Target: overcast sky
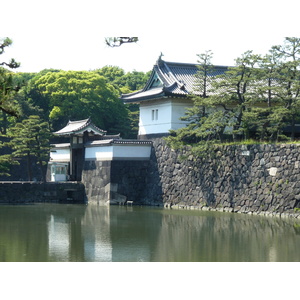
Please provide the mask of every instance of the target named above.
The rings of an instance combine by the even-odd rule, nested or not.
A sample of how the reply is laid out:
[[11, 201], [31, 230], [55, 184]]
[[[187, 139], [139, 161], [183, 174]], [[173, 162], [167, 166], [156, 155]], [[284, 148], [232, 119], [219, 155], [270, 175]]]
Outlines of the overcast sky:
[[[300, 37], [299, 26], [299, 13], [297, 0], [278, 1], [274, 0], [254, 0], [250, 1], [234, 0], [216, 0], [202, 1], [196, 0], [174, 1], [153, 0], [149, 1], [133, 0], [87, 0], [83, 1], [75, 0], [9, 0], [1, 4], [0, 37], [10, 37], [14, 42], [13, 46], [7, 49], [5, 56], [1, 55], [0, 61], [7, 60], [12, 57], [22, 63], [18, 71], [27, 72], [37, 72], [46, 68], [54, 68], [66, 70], [92, 70], [108, 65], [118, 66], [127, 71], [150, 71], [162, 51], [165, 60], [183, 62], [197, 62], [197, 54], [202, 53], [207, 50], [212, 50], [214, 54], [213, 63], [219, 65], [233, 65], [235, 59], [248, 49], [260, 54], [266, 54], [272, 45], [282, 44], [285, 36], [293, 36]], [[111, 36], [138, 36], [140, 41], [136, 44], [126, 44], [118, 48], [110, 48], [105, 45], [104, 38]]]

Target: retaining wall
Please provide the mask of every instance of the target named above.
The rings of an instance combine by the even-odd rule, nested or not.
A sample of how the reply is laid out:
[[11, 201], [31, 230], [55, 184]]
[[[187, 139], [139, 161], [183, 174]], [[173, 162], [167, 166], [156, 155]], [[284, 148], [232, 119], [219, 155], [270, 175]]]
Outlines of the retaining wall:
[[82, 181], [85, 186], [87, 198], [89, 202], [96, 202], [100, 204], [124, 204], [128, 201], [132, 201], [136, 204], [142, 204], [146, 190], [145, 189], [145, 184], [149, 162], [150, 161], [125, 161], [121, 160], [105, 161], [100, 161], [92, 160], [90, 161], [85, 161], [82, 176]]
[[[154, 139], [150, 163], [146, 180], [144, 204], [159, 205], [176, 208], [192, 208], [247, 213], [280, 215], [284, 213], [298, 217], [298, 208], [300, 208], [300, 144], [274, 145], [224, 146], [219, 148], [215, 158], [196, 158], [187, 151], [174, 151], [167, 147], [164, 139]], [[187, 156], [186, 160], [179, 159], [182, 154]]]
[[2, 204], [7, 203], [11, 204], [30, 203], [42, 203], [46, 202], [53, 203], [86, 203], [85, 189], [83, 183], [74, 183], [70, 182], [58, 183], [25, 182], [0, 182], [0, 203]]

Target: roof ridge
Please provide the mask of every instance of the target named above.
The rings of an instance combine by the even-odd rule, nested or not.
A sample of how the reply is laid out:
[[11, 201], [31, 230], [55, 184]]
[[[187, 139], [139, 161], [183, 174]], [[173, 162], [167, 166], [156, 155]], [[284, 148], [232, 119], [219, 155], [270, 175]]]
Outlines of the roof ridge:
[[71, 123], [73, 124], [76, 123], [80, 123], [85, 122], [86, 123], [91, 120], [90, 119], [89, 117], [88, 119], [86, 119], [74, 121], [69, 120], [68, 124], [72, 124]]
[[[92, 122], [90, 116], [88, 119], [73, 121], [69, 120], [68, 124], [63, 128], [58, 131], [54, 132], [54, 134], [61, 134], [62, 132], [66, 134], [69, 134], [75, 131], [79, 131], [89, 126], [95, 130], [101, 132], [101, 134], [104, 134], [108, 131], [103, 130], [98, 127]], [[69, 131], [66, 131], [66, 129], [69, 129]], [[68, 126], [72, 128], [71, 129], [69, 128], [68, 127]], [[74, 127], [75, 124], [75, 129]], [[73, 129], [72, 127], [73, 125]]]
[[[184, 83], [180, 82], [173, 73], [170, 69], [166, 62], [162, 60], [160, 61], [163, 62], [164, 65], [167, 70], [167, 72], [168, 76], [169, 76], [173, 79], [174, 83], [168, 85], [170, 86], [167, 87], [172, 87], [174, 84], [175, 82], [181, 90], [182, 89], [184, 88]], [[158, 67], [160, 70], [159, 66]]]
[[[187, 62], [189, 63], [183, 62], [167, 61], [161, 60], [161, 62], [168, 64], [180, 65], [184, 65], [197, 66], [195, 67], [200, 66], [204, 64], [199, 63], [195, 63]], [[216, 65], [212, 64], [213, 67], [226, 68], [233, 67], [235, 66], [220, 65]]]

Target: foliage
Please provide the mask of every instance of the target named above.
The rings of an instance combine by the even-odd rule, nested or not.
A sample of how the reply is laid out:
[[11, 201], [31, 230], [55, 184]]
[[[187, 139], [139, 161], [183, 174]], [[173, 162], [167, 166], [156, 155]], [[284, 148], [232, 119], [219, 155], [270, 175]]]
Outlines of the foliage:
[[[5, 48], [10, 46], [12, 45], [12, 41], [11, 39], [7, 37], [8, 38], [0, 39], [0, 55], [4, 53], [5, 52]], [[5, 62], [1, 62], [0, 65], [2, 66], [6, 66], [13, 69], [16, 68], [18, 68], [20, 65], [20, 63], [16, 62], [15, 59], [12, 58], [9, 63]]]
[[287, 139], [287, 136], [283, 134], [283, 130], [289, 125], [291, 129], [291, 138], [295, 138], [295, 123], [300, 120], [300, 38], [286, 38], [283, 45], [273, 46], [267, 55], [263, 56], [257, 55], [250, 51], [245, 52], [241, 57], [237, 58], [235, 66], [228, 69], [223, 75], [215, 76], [209, 76], [213, 69], [211, 63], [212, 53], [209, 51], [199, 56], [199, 71], [195, 77], [196, 83], [195, 93], [192, 97], [194, 103], [193, 107], [187, 110], [186, 116], [182, 119], [188, 122], [186, 127], [171, 132], [167, 140], [170, 146], [179, 148], [190, 144], [202, 154], [216, 144], [228, 140], [237, 141], [252, 138], [261, 141], [273, 142]]
[[191, 145], [194, 153], [199, 155], [211, 149], [216, 139], [221, 139], [222, 133], [226, 126], [226, 122], [230, 115], [218, 110], [211, 111], [216, 105], [208, 95], [211, 89], [214, 78], [212, 75], [214, 71], [214, 66], [211, 64], [212, 52], [208, 50], [206, 53], [198, 55], [199, 69], [195, 77], [195, 81], [194, 92], [191, 98], [194, 104], [192, 108], [187, 109], [186, 115], [180, 119], [188, 122], [186, 127], [183, 127], [177, 130], [170, 131], [170, 136], [166, 138], [168, 144], [174, 148], [180, 148], [187, 145]]
[[127, 119], [128, 113], [124, 105], [118, 98], [118, 92], [111, 84], [107, 83], [104, 77], [95, 72], [81, 71], [61, 71], [48, 73], [36, 80], [34, 84], [34, 92], [37, 93], [36, 99], [40, 98], [44, 104], [42, 108], [49, 113], [49, 120], [53, 126], [54, 130], [58, 130], [65, 125], [67, 120], [77, 120], [91, 117], [94, 123], [103, 129], [111, 133], [118, 133], [125, 134], [129, 129], [129, 125]]
[[104, 39], [106, 43], [109, 47], [119, 47], [123, 44], [128, 43], [136, 43], [138, 41], [138, 37], [108, 37]]
[[[14, 116], [18, 116], [18, 113], [15, 108], [12, 99], [13, 95], [21, 88], [17, 85], [16, 85], [13, 79], [13, 73], [6, 69], [1, 66], [5, 66], [12, 69], [18, 68], [21, 65], [14, 60], [16, 59], [11, 59], [10, 62], [0, 62], [0, 109], [1, 111]], [[10, 46], [12, 44], [12, 40], [8, 38], [0, 39], [0, 55], [5, 52], [5, 48]]]
[[36, 114], [40, 115], [44, 120], [48, 121], [53, 130], [57, 130], [64, 126], [69, 119], [75, 120], [91, 117], [94, 123], [98, 126], [112, 134], [119, 133], [125, 138], [131, 138], [136, 137], [138, 128], [138, 106], [134, 105], [130, 106], [125, 105], [118, 99], [121, 93], [128, 93], [134, 91], [133, 89], [142, 88], [147, 80], [149, 75], [142, 72], [134, 72], [125, 73], [123, 69], [115, 66], [107, 66], [93, 71], [74, 72], [76, 71], [44, 70], [37, 74], [30, 80], [27, 87], [24, 91], [24, 100], [21, 104], [27, 103], [36, 110]]
[[[2, 67], [15, 68], [20, 65], [13, 59], [9, 62], [0, 63], [0, 134], [10, 137], [13, 142], [2, 143], [1, 147], [6, 146], [11, 147], [14, 155], [7, 154], [0, 156], [0, 174], [9, 175], [9, 166], [17, 161], [13, 158], [22, 153], [29, 159], [36, 155], [39, 161], [39, 153], [26, 154], [26, 149], [21, 137], [17, 135], [18, 132], [26, 137], [26, 128], [32, 127], [35, 119], [39, 119], [41, 124], [52, 131], [62, 128], [68, 120], [77, 120], [91, 117], [96, 125], [112, 134], [120, 133], [123, 138], [135, 138], [138, 130], [139, 110], [138, 105], [124, 105], [119, 99], [120, 93], [129, 93], [142, 88], [149, 77], [148, 73], [134, 71], [126, 73], [119, 67], [107, 66], [94, 71], [70, 72], [54, 69], [45, 69], [38, 73], [14, 73]], [[13, 42], [8, 38], [0, 41], [0, 55], [8, 47]], [[120, 45], [126, 42], [135, 42], [122, 37]], [[23, 141], [30, 142], [27, 138]], [[41, 164], [44, 160], [40, 158]]]
[[135, 70], [131, 72], [125, 73], [123, 69], [119, 67], [115, 66], [104, 66], [103, 68], [95, 70], [98, 74], [106, 78], [106, 82], [113, 85], [117, 89], [118, 89], [120, 93], [130, 93], [143, 88], [145, 84], [150, 76], [151, 71], [147, 72], [147, 73], [135, 71]]
[[32, 178], [32, 157], [36, 158], [40, 168], [44, 180], [45, 182], [45, 173], [43, 169], [43, 165], [47, 164], [49, 157], [50, 146], [49, 141], [51, 135], [49, 130], [48, 123], [41, 120], [39, 116], [32, 115], [27, 118], [29, 119], [25, 119], [21, 122], [16, 123], [13, 127], [9, 128], [8, 136], [11, 140], [7, 143], [13, 150], [12, 157], [17, 158], [26, 157], [27, 161], [28, 173], [28, 178], [31, 182]]

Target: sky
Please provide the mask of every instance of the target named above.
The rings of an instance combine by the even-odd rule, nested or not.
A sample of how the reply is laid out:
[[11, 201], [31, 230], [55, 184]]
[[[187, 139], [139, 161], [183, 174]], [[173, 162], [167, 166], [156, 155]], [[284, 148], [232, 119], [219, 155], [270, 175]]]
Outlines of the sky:
[[[299, 26], [298, 0], [254, 0], [250, 1], [234, 0], [196, 0], [174, 1], [154, 0], [149, 1], [133, 0], [83, 0], [10, 0], [1, 2], [0, 38], [10, 37], [14, 42], [0, 58], [0, 62], [15, 58], [21, 65], [18, 72], [36, 72], [50, 68], [66, 70], [94, 70], [108, 65], [121, 67], [127, 72], [135, 70], [146, 72], [151, 69], [162, 52], [164, 60], [169, 61], [197, 63], [197, 55], [211, 49], [214, 54], [212, 63], [216, 65], [234, 65], [234, 60], [247, 50], [252, 50], [258, 54], [266, 54], [273, 45], [282, 44], [285, 37], [300, 37]], [[135, 36], [139, 38], [139, 42], [135, 44], [125, 44], [120, 47], [110, 48], [105, 43], [105, 38], [114, 36]]]

